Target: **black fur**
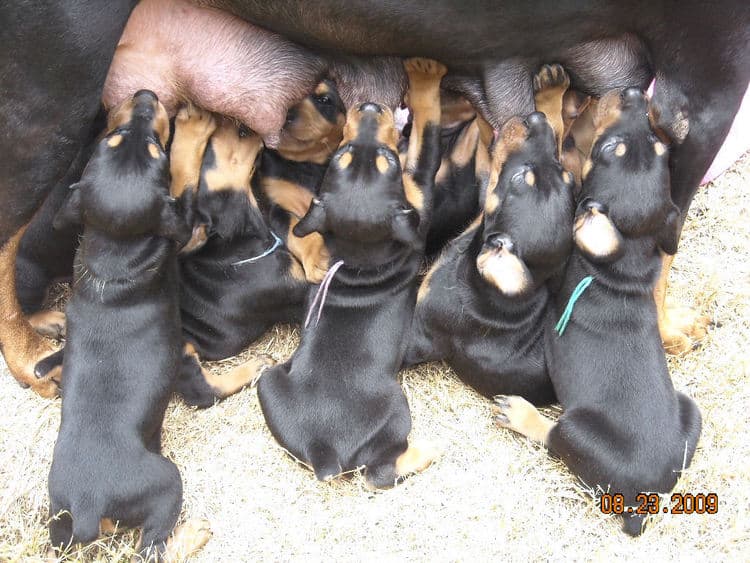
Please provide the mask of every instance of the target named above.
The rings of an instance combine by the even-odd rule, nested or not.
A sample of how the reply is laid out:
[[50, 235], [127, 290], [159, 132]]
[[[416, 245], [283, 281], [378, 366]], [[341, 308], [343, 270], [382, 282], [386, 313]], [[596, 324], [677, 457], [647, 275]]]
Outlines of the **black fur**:
[[[489, 397], [500, 393], [520, 395], [536, 404], [554, 402], [555, 396], [548, 374], [544, 345], [544, 332], [549, 329], [547, 319], [551, 300], [548, 285], [550, 279], [561, 274], [572, 245], [573, 196], [571, 182], [562, 177], [562, 168], [557, 159], [554, 135], [543, 114], [534, 113], [523, 122], [528, 132], [525, 141], [503, 164], [497, 184], [487, 188], [501, 200], [497, 209], [486, 209], [481, 221], [450, 243], [423, 283], [424, 297], [418, 302], [415, 312], [410, 346], [405, 359], [407, 365], [427, 361], [446, 360], [462, 380]], [[477, 264], [480, 254], [498, 252], [507, 248], [524, 263], [531, 275], [529, 287], [520, 295], [505, 295], [481, 274]], [[537, 180], [534, 186], [527, 185], [524, 178], [531, 171]]]
[[282, 244], [268, 255], [255, 261], [234, 265], [238, 262], [261, 255], [276, 244], [274, 236], [264, 221], [259, 210], [242, 186], [215, 191], [208, 190], [205, 181], [206, 172], [216, 167], [212, 146], [209, 142], [204, 159], [196, 205], [196, 221], [207, 225], [209, 237], [205, 245], [196, 252], [180, 256], [180, 307], [185, 338], [194, 344], [200, 356], [209, 360], [221, 359], [238, 354], [277, 322], [300, 322], [308, 284], [292, 275], [294, 259]]
[[64, 362], [62, 419], [49, 478], [51, 544], [58, 548], [72, 542], [90, 542], [98, 538], [100, 519], [107, 517], [126, 526], [143, 526], [141, 554], [162, 550], [182, 507], [182, 483], [177, 467], [160, 454], [161, 426], [179, 364], [181, 339], [177, 293], [176, 241], [184, 242], [190, 233], [168, 196], [169, 172], [166, 154], [162, 151], [156, 159], [147, 150], [148, 144], [160, 144], [152, 129], [157, 102], [152, 92], [137, 92], [132, 119], [114, 132], [124, 137], [118, 147], [108, 147], [106, 137], [98, 146], [83, 175], [56, 218], [56, 222], [81, 221], [85, 230], [75, 261], [76, 277], [67, 310], [68, 332]]
[[[308, 303], [312, 310], [311, 325], [303, 329], [301, 343], [290, 360], [266, 372], [258, 383], [258, 395], [264, 415], [275, 438], [293, 455], [311, 465], [318, 479], [326, 479], [364, 465], [368, 481], [375, 487], [393, 486], [396, 480], [395, 461], [406, 450], [411, 421], [408, 403], [396, 377], [405, 349], [405, 335], [410, 325], [416, 293], [416, 279], [422, 260], [427, 221], [418, 222], [417, 211], [406, 202], [399, 159], [395, 149], [377, 142], [378, 115], [387, 109], [369, 103], [359, 109], [361, 119], [356, 137], [344, 142], [331, 161], [320, 190], [320, 196], [294, 231], [298, 237], [314, 231], [323, 233], [333, 263], [344, 260], [330, 286], [319, 323], [312, 301], [318, 287], [309, 290]], [[438, 123], [427, 125], [415, 177], [426, 196], [426, 210], [439, 161], [439, 130]], [[380, 174], [375, 166], [376, 155], [388, 158], [389, 170]], [[351, 155], [351, 163], [342, 169], [338, 160]]]
[[[660, 250], [675, 252], [677, 210], [669, 195], [668, 155], [654, 152], [655, 138], [648, 125], [646, 100], [640, 92], [631, 88], [622, 94], [622, 116], [597, 139], [592, 152], [593, 167], [583, 184], [578, 211], [578, 241], [582, 241], [581, 221], [589, 219], [594, 208], [609, 217], [622, 238], [622, 248], [610, 256], [591, 256], [585, 244], [573, 251], [556, 305], [556, 319], [562, 312], [575, 286], [588, 274], [595, 279], [575, 305], [571, 319], [562, 337], [549, 331], [547, 340], [551, 353], [551, 377], [564, 413], [549, 435], [548, 445], [588, 486], [623, 494], [627, 505], [636, 505], [635, 495], [642, 492], [669, 492], [674, 486], [682, 468], [690, 464], [701, 429], [701, 414], [693, 401], [673, 388], [659, 334], [653, 290], [661, 268]], [[625, 516], [625, 531], [632, 535], [640, 534], [643, 516]], [[615, 155], [619, 143], [624, 143], [627, 150], [623, 156]]]

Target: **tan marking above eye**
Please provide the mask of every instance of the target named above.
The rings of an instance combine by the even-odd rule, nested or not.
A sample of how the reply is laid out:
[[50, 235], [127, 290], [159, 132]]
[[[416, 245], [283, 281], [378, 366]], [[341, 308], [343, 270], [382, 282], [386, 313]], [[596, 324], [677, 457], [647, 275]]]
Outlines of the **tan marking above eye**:
[[107, 145], [112, 148], [119, 146], [120, 145], [123, 139], [123, 137], [120, 133], [109, 138], [107, 142]]
[[657, 141], [654, 145], [654, 149], [655, 153], [659, 156], [663, 155], [666, 151], [666, 146], [662, 143]]
[[151, 156], [155, 159], [156, 159], [160, 158], [161, 152], [159, 148], [153, 143], [148, 143], [148, 150]]
[[314, 93], [320, 95], [328, 93], [329, 91], [328, 85], [322, 82], [315, 88]]
[[529, 170], [525, 173], [524, 178], [527, 185], [532, 187], [535, 185], [536, 179], [534, 172]]
[[623, 143], [621, 142], [616, 145], [615, 150], [615, 154], [616, 156], [621, 157], [625, 155], [627, 151], [627, 146]]
[[338, 164], [341, 169], [346, 169], [351, 163], [353, 159], [353, 155], [349, 152], [347, 152], [341, 156], [338, 160]]
[[389, 168], [389, 162], [386, 157], [382, 155], [378, 155], [375, 160], [376, 167], [381, 174], [385, 174]]

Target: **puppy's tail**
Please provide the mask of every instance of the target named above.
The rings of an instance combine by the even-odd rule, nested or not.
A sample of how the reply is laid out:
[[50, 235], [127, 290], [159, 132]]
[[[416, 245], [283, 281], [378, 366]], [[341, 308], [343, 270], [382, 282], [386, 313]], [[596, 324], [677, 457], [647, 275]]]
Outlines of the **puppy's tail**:
[[320, 442], [315, 442], [310, 448], [308, 457], [312, 466], [317, 479], [321, 481], [329, 481], [334, 478], [342, 472], [342, 468], [337, 455], [336, 451], [327, 444]]

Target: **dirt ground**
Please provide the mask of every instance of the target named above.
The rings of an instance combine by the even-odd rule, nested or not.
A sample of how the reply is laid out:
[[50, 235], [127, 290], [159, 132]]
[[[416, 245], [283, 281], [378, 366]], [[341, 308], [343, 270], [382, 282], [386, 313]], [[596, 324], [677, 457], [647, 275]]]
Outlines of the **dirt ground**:
[[[387, 492], [367, 491], [361, 476], [330, 484], [318, 483], [311, 473], [285, 455], [265, 427], [254, 389], [248, 389], [208, 410], [196, 411], [174, 398], [164, 424], [164, 452], [182, 471], [185, 497], [182, 517], [204, 517], [211, 521], [214, 536], [194, 560], [204, 562], [308, 559], [315, 561], [425, 560], [440, 561], [559, 559], [693, 560], [724, 561], [750, 558], [750, 381], [750, 188], [750, 155], [699, 193], [693, 205], [671, 276], [670, 295], [679, 303], [701, 306], [717, 323], [696, 351], [669, 361], [676, 388], [695, 398], [703, 414], [703, 432], [692, 466], [685, 471], [675, 491], [689, 493], [716, 492], [720, 507], [717, 515], [656, 515], [641, 538], [631, 539], [621, 532], [619, 519], [601, 514], [597, 504], [562, 464], [547, 456], [541, 447], [492, 425], [489, 402], [462, 385], [444, 364], [428, 364], [401, 374], [413, 415], [413, 437], [432, 440], [445, 450], [441, 459], [422, 474]], [[47, 548], [47, 476], [59, 422], [60, 400], [48, 401], [20, 388], [0, 365], [0, 561], [42, 561]], [[134, 540], [131, 533], [107, 538], [73, 556], [73, 560], [128, 560]], [[284, 361], [298, 343], [298, 330], [279, 325], [252, 348]], [[241, 360], [235, 358], [208, 366], [219, 374]]]

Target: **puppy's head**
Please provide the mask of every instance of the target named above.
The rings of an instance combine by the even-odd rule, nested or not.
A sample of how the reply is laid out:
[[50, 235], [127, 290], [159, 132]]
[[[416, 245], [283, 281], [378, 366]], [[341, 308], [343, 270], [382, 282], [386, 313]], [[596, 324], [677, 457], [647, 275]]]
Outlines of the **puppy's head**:
[[417, 212], [407, 200], [396, 143], [398, 138], [392, 111], [386, 106], [373, 103], [365, 103], [349, 110], [342, 142], [332, 158], [321, 184], [318, 198], [314, 200], [307, 214], [294, 229], [295, 235], [304, 237], [311, 232], [330, 233], [340, 239], [362, 244], [398, 241], [415, 247], [419, 244]]
[[326, 162], [341, 141], [346, 117], [346, 110], [335, 86], [330, 80], [323, 80], [310, 95], [288, 111], [285, 124], [281, 132], [280, 142], [276, 149], [287, 160], [313, 162], [321, 164]]
[[141, 90], [112, 111], [108, 119], [108, 133], [98, 144], [79, 182], [71, 187], [69, 196], [55, 220], [56, 225], [67, 223], [80, 223], [117, 238], [146, 235], [159, 235], [183, 242], [189, 237], [188, 228], [174, 200], [169, 195], [169, 165], [164, 149], [169, 137], [169, 125], [167, 113], [152, 91]]
[[203, 159], [199, 187], [194, 207], [193, 226], [193, 235], [187, 245], [182, 249], [182, 253], [197, 251], [213, 235], [226, 241], [251, 232], [264, 236], [268, 230], [263, 220], [255, 198], [251, 189], [251, 181], [262, 146], [262, 138], [242, 125], [238, 126], [231, 120], [224, 118], [219, 124], [209, 141]]
[[482, 276], [503, 294], [509, 297], [522, 295], [532, 291], [552, 274], [563, 267], [572, 248], [573, 189], [574, 181], [572, 174], [564, 170], [556, 156], [556, 144], [553, 131], [544, 114], [535, 111], [526, 118], [513, 118], [505, 124], [493, 149], [493, 157], [484, 210], [484, 244], [477, 258], [477, 266]]
[[667, 148], [651, 130], [648, 114], [648, 101], [643, 93], [634, 87], [621, 91], [610, 91], [600, 100], [595, 117], [596, 133], [589, 160], [584, 165], [583, 180], [575, 222], [575, 240], [578, 247], [589, 259], [599, 262], [608, 262], [618, 259], [623, 249], [623, 239], [654, 237], [659, 247], [668, 254], [676, 252], [680, 211], [671, 200]]

